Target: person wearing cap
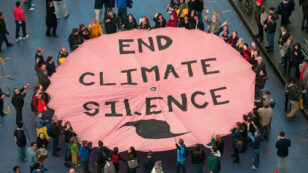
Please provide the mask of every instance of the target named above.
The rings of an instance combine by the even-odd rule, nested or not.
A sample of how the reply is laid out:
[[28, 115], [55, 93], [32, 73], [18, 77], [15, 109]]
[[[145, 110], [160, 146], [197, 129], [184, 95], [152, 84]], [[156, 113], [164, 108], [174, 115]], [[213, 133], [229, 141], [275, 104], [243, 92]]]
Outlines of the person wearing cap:
[[[255, 125], [253, 121], [248, 123], [247, 124], [247, 134], [250, 139], [251, 139], [252, 143], [251, 142], [252, 156], [252, 165], [249, 167], [252, 169], [258, 169], [259, 159], [259, 155], [260, 151], [259, 151], [262, 139], [261, 134], [260, 136], [260, 131], [256, 125]], [[254, 136], [251, 132], [250, 127], [252, 123], [253, 126], [256, 130], [254, 134]]]
[[112, 158], [108, 158], [104, 167], [104, 173], [116, 173], [116, 171], [112, 161]]
[[57, 117], [54, 115], [52, 119], [51, 128], [51, 136], [53, 140], [53, 148], [52, 153], [54, 157], [58, 157], [60, 156], [56, 153], [60, 150], [58, 143], [59, 145], [59, 137], [61, 134], [60, 123], [58, 121]]
[[269, 135], [270, 131], [271, 123], [272, 120], [274, 115], [271, 107], [268, 101], [264, 100], [263, 101], [262, 103], [263, 107], [259, 108], [258, 111], [260, 118], [261, 129], [262, 138], [263, 140], [267, 140], [269, 139]]

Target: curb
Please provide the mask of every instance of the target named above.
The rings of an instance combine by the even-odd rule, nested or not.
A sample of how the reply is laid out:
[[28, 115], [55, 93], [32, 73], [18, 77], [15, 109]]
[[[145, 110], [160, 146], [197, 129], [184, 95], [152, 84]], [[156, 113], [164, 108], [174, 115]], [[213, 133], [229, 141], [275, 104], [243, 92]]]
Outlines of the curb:
[[243, 13], [242, 12], [234, 2], [233, 0], [229, 0], [230, 3], [235, 10], [238, 15], [242, 21], [250, 35], [253, 39], [256, 44], [259, 48], [262, 53], [265, 57], [270, 63], [270, 64], [273, 68], [275, 72], [278, 76], [281, 81], [285, 84], [287, 83], [287, 81], [286, 79], [280, 71], [275, 65], [273, 61], [270, 57], [266, 52], [266, 51], [263, 46], [255, 36], [253, 30], [246, 20]]

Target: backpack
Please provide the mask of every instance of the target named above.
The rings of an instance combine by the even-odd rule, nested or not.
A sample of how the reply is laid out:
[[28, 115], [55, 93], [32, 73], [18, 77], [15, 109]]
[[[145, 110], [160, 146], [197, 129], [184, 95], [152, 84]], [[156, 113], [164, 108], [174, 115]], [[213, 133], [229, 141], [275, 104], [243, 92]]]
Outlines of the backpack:
[[129, 160], [128, 163], [128, 167], [134, 169], [132, 168], [137, 168], [139, 165], [138, 161], [135, 159], [133, 160]]

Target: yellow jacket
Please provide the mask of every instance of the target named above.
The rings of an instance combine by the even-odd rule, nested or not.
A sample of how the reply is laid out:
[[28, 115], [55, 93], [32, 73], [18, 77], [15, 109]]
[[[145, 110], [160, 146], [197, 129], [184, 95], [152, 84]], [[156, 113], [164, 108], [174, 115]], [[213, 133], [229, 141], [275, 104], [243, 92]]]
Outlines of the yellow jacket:
[[94, 38], [99, 36], [102, 35], [103, 31], [102, 33], [102, 29], [99, 23], [97, 21], [95, 25], [96, 26], [92, 26], [92, 23], [89, 24], [88, 27], [90, 31], [90, 38]]

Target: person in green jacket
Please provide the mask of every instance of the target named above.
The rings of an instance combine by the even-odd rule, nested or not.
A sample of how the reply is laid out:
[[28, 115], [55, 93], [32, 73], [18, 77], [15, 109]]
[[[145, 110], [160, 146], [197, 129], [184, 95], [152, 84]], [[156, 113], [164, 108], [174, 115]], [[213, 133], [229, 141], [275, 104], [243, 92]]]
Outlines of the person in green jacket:
[[210, 173], [217, 173], [218, 171], [220, 159], [216, 154], [217, 152], [217, 146], [215, 145], [214, 144], [211, 148], [211, 152], [208, 157], [208, 161], [207, 164], [210, 171]]
[[78, 142], [78, 141], [75, 136], [72, 136], [69, 141], [70, 147], [72, 158], [72, 164], [76, 167], [80, 166], [80, 164], [78, 164], [78, 156], [80, 155], [78, 145], [77, 146]]

